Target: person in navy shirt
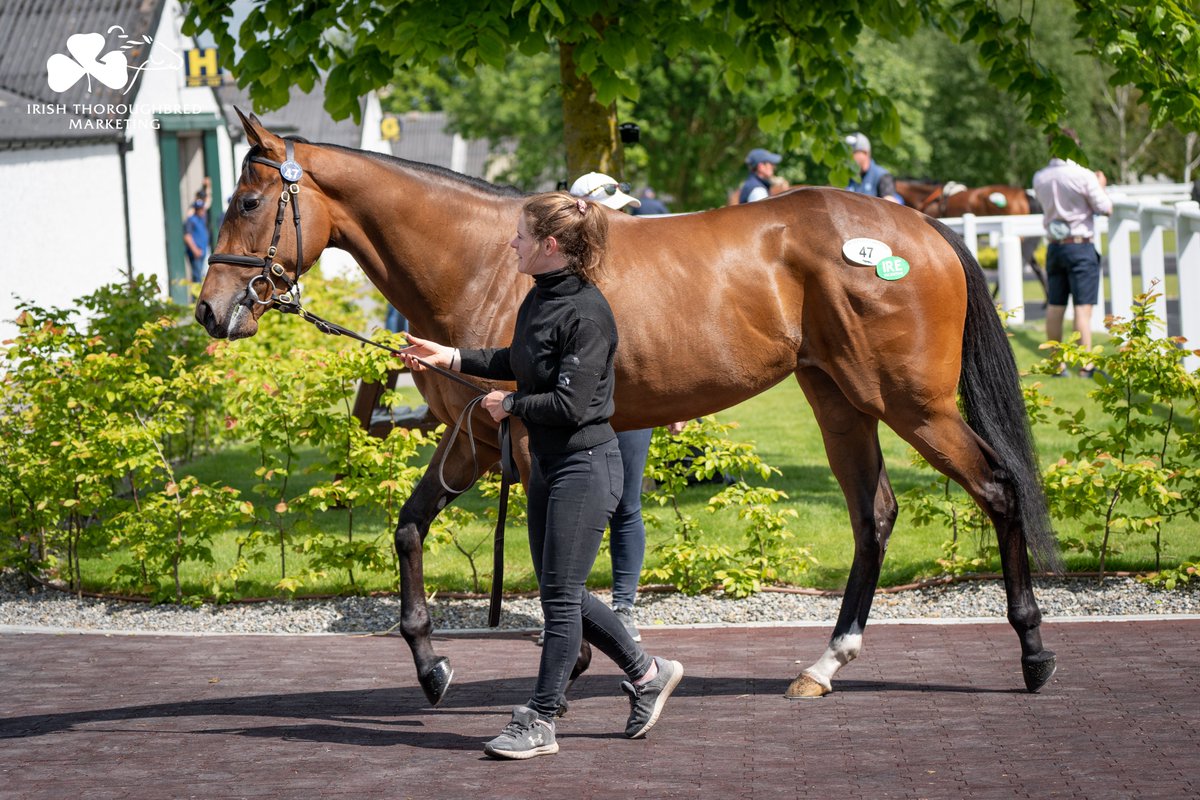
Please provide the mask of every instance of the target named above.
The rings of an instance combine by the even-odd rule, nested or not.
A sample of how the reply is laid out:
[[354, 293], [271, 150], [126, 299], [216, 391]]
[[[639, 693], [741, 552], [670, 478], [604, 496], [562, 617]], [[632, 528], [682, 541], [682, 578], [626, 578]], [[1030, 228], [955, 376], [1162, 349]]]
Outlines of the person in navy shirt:
[[640, 192], [639, 197], [641, 203], [639, 207], [633, 208], [632, 213], [635, 216], [650, 215], [664, 215], [670, 213], [668, 208], [657, 196], [655, 190], [651, 187], [647, 186]]
[[737, 205], [765, 199], [771, 195], [771, 191], [775, 165], [781, 162], [782, 156], [762, 148], [755, 148], [750, 151], [745, 160], [749, 173], [740, 190], [737, 200]]
[[208, 254], [210, 239], [207, 218], [210, 179], [206, 177], [204, 181], [204, 188], [198, 191], [190, 209], [190, 213], [184, 224], [184, 240], [190, 267], [190, 279], [197, 284], [203, 280], [207, 267], [206, 259]]

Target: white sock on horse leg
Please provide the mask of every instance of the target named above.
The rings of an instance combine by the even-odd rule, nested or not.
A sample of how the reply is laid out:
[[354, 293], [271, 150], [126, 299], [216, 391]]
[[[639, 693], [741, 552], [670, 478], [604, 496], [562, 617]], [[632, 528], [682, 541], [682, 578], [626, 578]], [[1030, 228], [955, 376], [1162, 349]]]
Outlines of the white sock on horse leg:
[[858, 656], [862, 645], [862, 635], [856, 633], [843, 635], [832, 640], [826, 651], [816, 663], [804, 670], [805, 674], [827, 689], [831, 688], [831, 680], [838, 670]]

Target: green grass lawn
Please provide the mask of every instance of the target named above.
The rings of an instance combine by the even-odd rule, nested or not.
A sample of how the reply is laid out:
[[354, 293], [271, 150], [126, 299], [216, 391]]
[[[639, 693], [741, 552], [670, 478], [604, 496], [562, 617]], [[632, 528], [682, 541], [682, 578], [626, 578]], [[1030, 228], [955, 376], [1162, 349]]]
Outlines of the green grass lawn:
[[[787, 576], [790, 582], [804, 586], [839, 589], [845, 580], [854, 548], [846, 509], [840, 489], [828, 468], [818, 427], [796, 382], [786, 381], [771, 390], [717, 416], [738, 423], [734, 438], [755, 443], [762, 458], [783, 472], [770, 483], [788, 493], [787, 505], [799, 514], [790, 526], [796, 545], [808, 548], [819, 564], [810, 571]], [[931, 527], [915, 527], [902, 505], [883, 570], [881, 585], [896, 585], [939, 572], [936, 562], [950, 531]], [[201, 458], [182, 468], [204, 481], [225, 482], [241, 490], [245, 497], [263, 502], [250, 492], [258, 459], [256, 448], [244, 445]], [[705, 542], [741, 547], [742, 532], [733, 512], [707, 513], [705, 503], [720, 486], [691, 487], [680, 497], [680, 509], [700, 520]], [[443, 546], [425, 554], [425, 579], [427, 591], [472, 591], [471, 563], [453, 547]], [[485, 592], [490, 582], [491, 519], [485, 516], [495, 503], [472, 490], [456, 503], [478, 515], [479, 521], [459, 532], [459, 541], [469, 550], [477, 545], [476, 563]], [[888, 429], [881, 428], [881, 442], [886, 464], [897, 495], [915, 486], [926, 486], [936, 475], [911, 465], [911, 449]], [[506, 589], [514, 591], [535, 589], [523, 522], [510, 520], [506, 542]], [[186, 593], [204, 595], [215, 574], [228, 570], [235, 560], [237, 531], [231, 531], [215, 542], [216, 565], [185, 563], [182, 575]], [[1163, 532], [1164, 564], [1200, 558], [1200, 539], [1192, 522], [1172, 522]], [[240, 596], [278, 595], [274, 587], [281, 574], [279, 549], [273, 546], [238, 586]], [[1124, 552], [1109, 559], [1108, 570], [1145, 570], [1154, 567], [1151, 537], [1123, 534], [1118, 541]], [[1092, 382], [1074, 378], [1056, 380], [1033, 375], [1026, 381], [1040, 380], [1058, 405], [1091, 408], [1086, 394]], [[649, 527], [646, 566], [657, 564], [655, 545], [670, 536], [671, 510], [646, 506]], [[93, 588], [103, 588], [119, 557], [83, 554], [82, 564], [86, 582]], [[1028, 328], [1015, 330], [1013, 341], [1022, 370], [1039, 360], [1040, 330]], [[1063, 431], [1042, 425], [1035, 432], [1043, 465], [1071, 446]], [[383, 514], [358, 511], [354, 517], [355, 537], [381, 537], [386, 545], [391, 539]], [[300, 590], [306, 595], [350, 591], [346, 573], [332, 573]], [[356, 576], [358, 592], [395, 589], [396, 575], [390, 572]], [[328, 534], [346, 535], [348, 512], [333, 509], [318, 517], [318, 526]], [[598, 560], [590, 582], [597, 587], [610, 586], [610, 564], [605, 550]], [[1066, 563], [1071, 570], [1094, 570], [1097, 562], [1089, 556], [1066, 554]], [[1058, 536], [1083, 536], [1081, 521], [1056, 519]], [[305, 567], [305, 558], [285, 547], [287, 574], [294, 575]], [[318, 478], [301, 470], [294, 471], [291, 493], [299, 493]], [[421, 401], [411, 388], [401, 402], [416, 405]], [[975, 556], [976, 541], [966, 543], [960, 554]], [[999, 570], [995, 559], [987, 569]]]

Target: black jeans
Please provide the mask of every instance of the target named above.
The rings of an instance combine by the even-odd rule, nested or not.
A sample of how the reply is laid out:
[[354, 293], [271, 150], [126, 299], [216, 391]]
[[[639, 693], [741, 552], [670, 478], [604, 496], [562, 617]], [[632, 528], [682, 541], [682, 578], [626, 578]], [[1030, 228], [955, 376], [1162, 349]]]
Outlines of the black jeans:
[[567, 454], [545, 455], [533, 454], [528, 494], [528, 522], [530, 547], [545, 620], [545, 636], [537, 681], [529, 706], [547, 720], [555, 714], [584, 639], [613, 660], [632, 680], [642, 676], [651, 666], [651, 658], [634, 642], [615, 613], [587, 591], [586, 580], [597, 556], [605, 528], [621, 496], [624, 479], [620, 453], [616, 438], [596, 447]]

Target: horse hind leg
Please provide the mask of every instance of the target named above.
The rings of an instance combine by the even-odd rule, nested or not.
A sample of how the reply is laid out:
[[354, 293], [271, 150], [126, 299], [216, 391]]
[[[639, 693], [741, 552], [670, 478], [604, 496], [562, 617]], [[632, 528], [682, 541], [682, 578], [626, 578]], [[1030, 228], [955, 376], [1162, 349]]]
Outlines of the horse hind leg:
[[934, 415], [906, 425], [887, 420], [899, 435], [915, 447], [930, 464], [963, 486], [989, 517], [996, 531], [1007, 602], [1007, 617], [1018, 636], [1022, 652], [1022, 672], [1027, 691], [1035, 692], [1048, 682], [1056, 670], [1055, 653], [1044, 648], [1040, 632], [1041, 614], [1034, 595], [1025, 532], [1012, 479], [998, 463], [994, 451], [963, 420], [956, 407], [952, 406]]
[[853, 560], [839, 615], [828, 646], [820, 658], [801, 673], [787, 689], [784, 696], [794, 699], [822, 697], [832, 691], [832, 679], [841, 668], [858, 656], [887, 545], [897, 515], [897, 502], [886, 472], [878, 438], [878, 420], [856, 409], [828, 376], [819, 370], [805, 369], [796, 373], [820, 425], [830, 466], [842, 489], [849, 510], [855, 545]]

